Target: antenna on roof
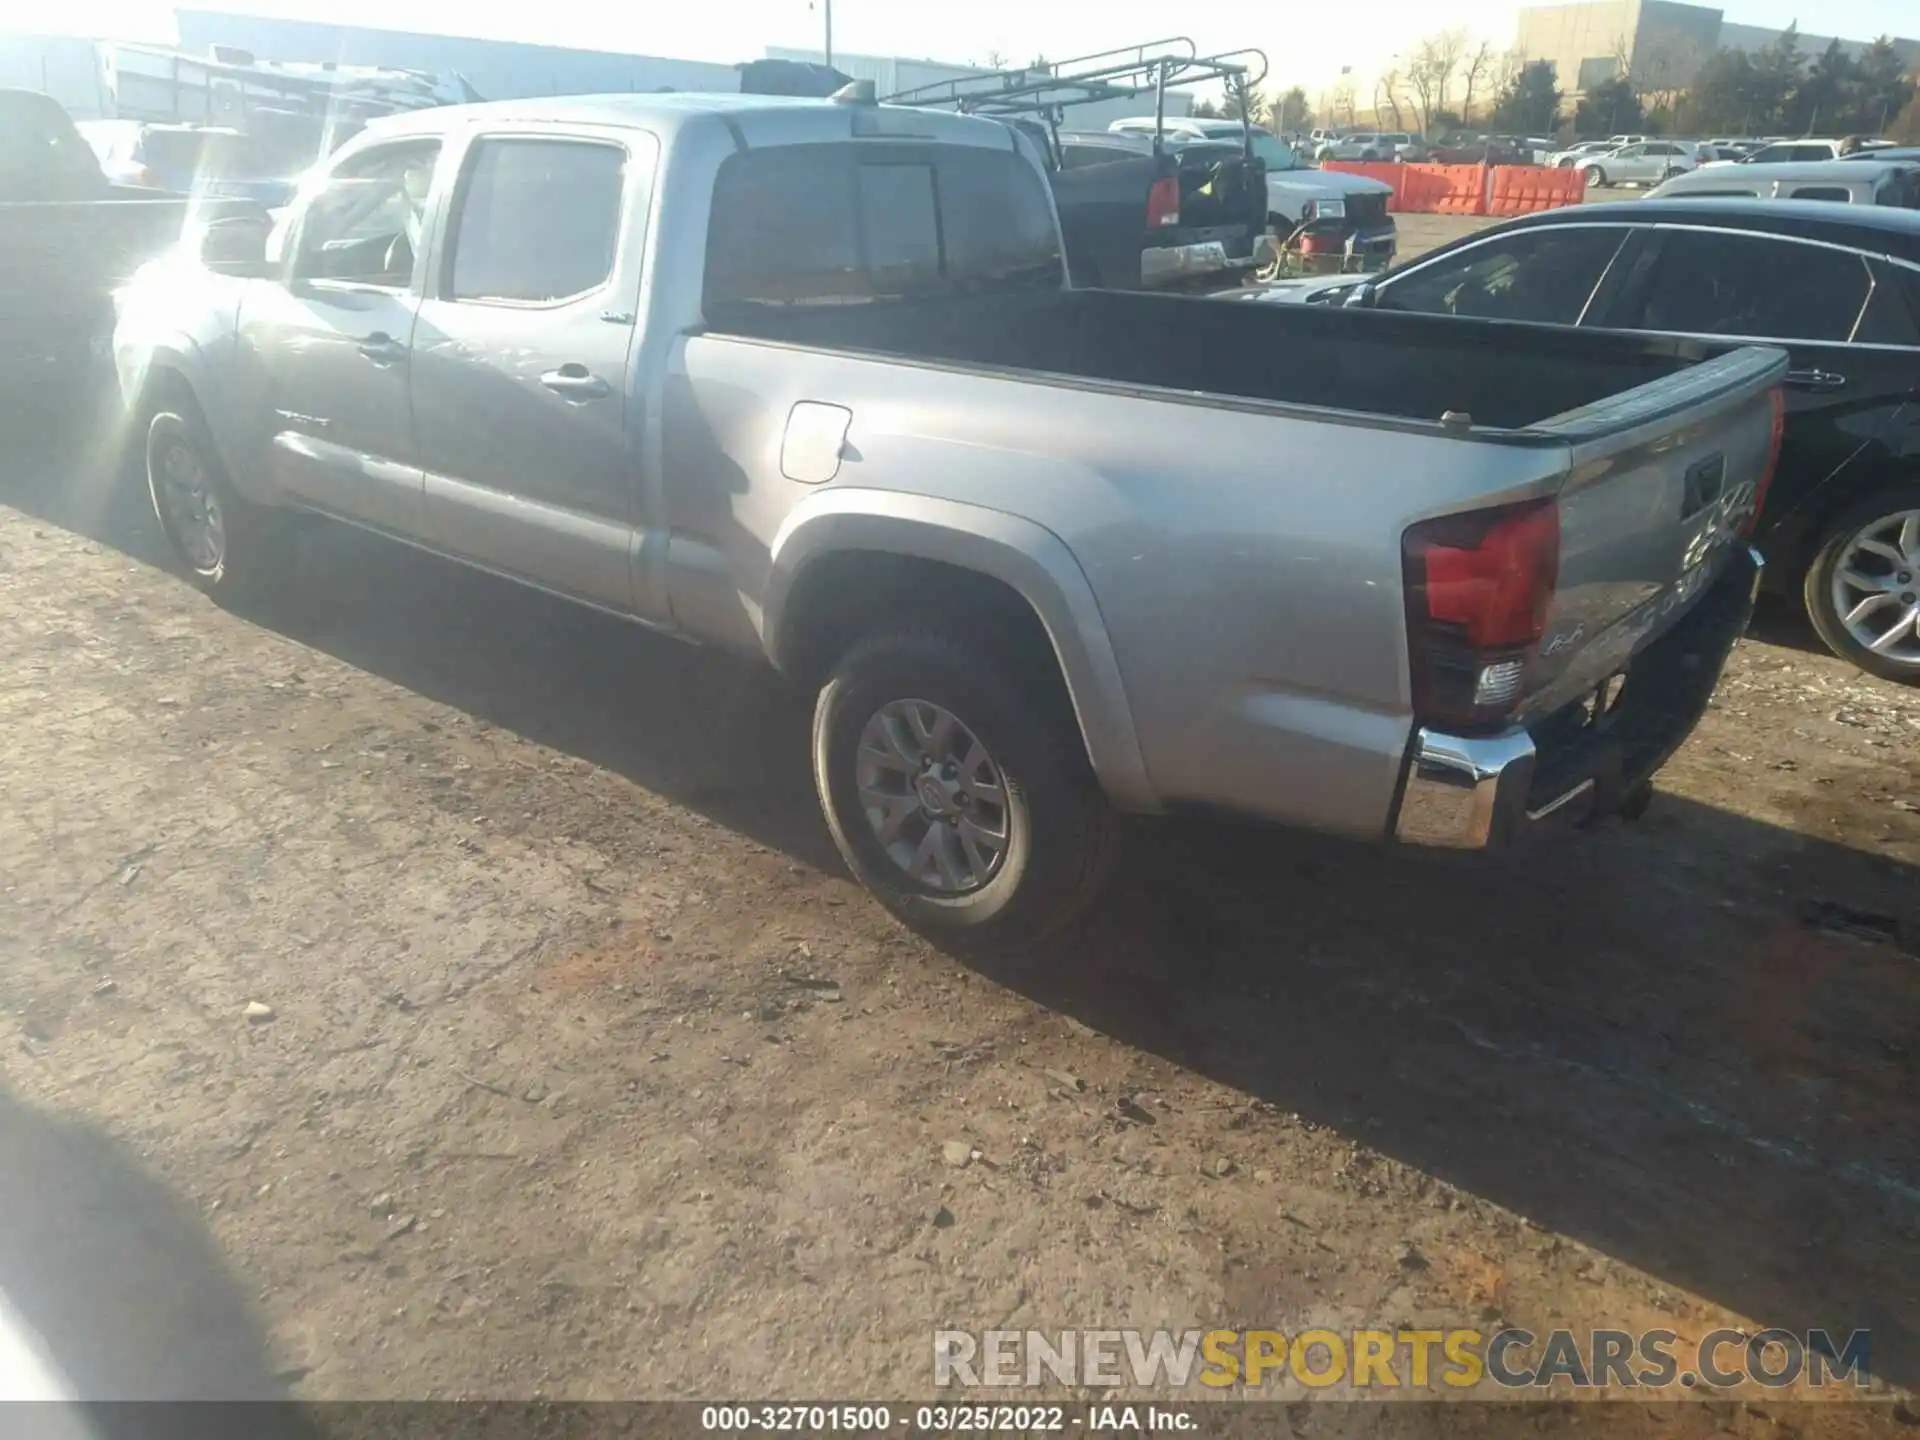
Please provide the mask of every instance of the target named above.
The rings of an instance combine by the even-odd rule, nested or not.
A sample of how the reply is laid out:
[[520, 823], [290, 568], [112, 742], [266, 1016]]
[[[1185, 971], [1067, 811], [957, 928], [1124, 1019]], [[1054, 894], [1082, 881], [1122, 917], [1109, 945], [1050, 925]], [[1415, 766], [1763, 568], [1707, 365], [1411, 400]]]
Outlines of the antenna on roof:
[[857, 105], [872, 106], [878, 104], [874, 80], [868, 79], [856, 79], [836, 90], [830, 98], [833, 103], [843, 105]]

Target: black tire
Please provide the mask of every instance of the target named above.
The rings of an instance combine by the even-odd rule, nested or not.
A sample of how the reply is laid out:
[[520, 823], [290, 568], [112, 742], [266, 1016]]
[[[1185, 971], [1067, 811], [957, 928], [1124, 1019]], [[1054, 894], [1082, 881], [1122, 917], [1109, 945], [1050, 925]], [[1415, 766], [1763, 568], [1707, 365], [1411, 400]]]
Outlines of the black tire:
[[1610, 188], [1610, 183], [1603, 168], [1595, 166], [1586, 168], [1587, 184], [1589, 188]]
[[[1865, 498], [1835, 517], [1825, 528], [1803, 582], [1803, 603], [1816, 632], [1833, 653], [1870, 674], [1900, 683], [1920, 686], [1920, 663], [1908, 662], [1878, 654], [1856, 639], [1848, 630], [1834, 603], [1832, 581], [1852, 539], [1877, 519], [1890, 518], [1902, 512], [1920, 510], [1920, 482], [1896, 485]], [[1890, 569], [1890, 575], [1908, 574], [1910, 587], [1896, 593], [1920, 596], [1920, 569]]]
[[[906, 924], [951, 945], [974, 950], [1019, 951], [1054, 936], [1085, 912], [1108, 877], [1117, 847], [1119, 821], [1094, 778], [1064, 691], [990, 658], [983, 647], [941, 632], [910, 630], [869, 637], [846, 654], [817, 698], [813, 728], [813, 761], [816, 784], [833, 839], [851, 872]], [[978, 888], [955, 895], [921, 884], [889, 856], [869, 823], [856, 786], [857, 757], [863, 731], [882, 706], [910, 698], [947, 710], [979, 740], [998, 765], [1005, 782], [1007, 847], [996, 871]]]
[[[145, 448], [145, 464], [148, 498], [167, 542], [192, 584], [224, 606], [255, 605], [284, 589], [293, 557], [292, 515], [245, 500], [236, 490], [197, 408], [183, 398], [169, 397], [159, 403], [149, 417]], [[206, 489], [217, 504], [223, 536], [215, 551], [198, 554], [183, 540], [181, 530], [162, 497], [162, 474], [170, 451], [176, 447], [186, 450], [205, 478]]]

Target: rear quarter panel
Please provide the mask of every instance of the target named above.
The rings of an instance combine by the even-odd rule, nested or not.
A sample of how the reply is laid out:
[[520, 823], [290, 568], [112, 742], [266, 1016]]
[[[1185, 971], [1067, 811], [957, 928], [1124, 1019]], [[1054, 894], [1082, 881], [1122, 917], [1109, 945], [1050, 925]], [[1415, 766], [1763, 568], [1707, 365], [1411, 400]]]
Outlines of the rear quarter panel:
[[782, 524], [819, 489], [782, 478], [778, 458], [787, 414], [800, 400], [842, 405], [852, 413], [844, 461], [830, 484], [982, 506], [1036, 522], [1064, 542], [1091, 586], [1121, 671], [1141, 754], [1161, 804], [1213, 806], [1372, 837], [1385, 825], [1410, 728], [1400, 556], [1401, 531], [1415, 519], [1468, 504], [1541, 494], [1566, 469], [1566, 446], [1504, 444], [1370, 419], [1281, 415], [1273, 411], [866, 359], [719, 337], [686, 340], [668, 383], [666, 464], [671, 532], [722, 558], [726, 586], [757, 625]]

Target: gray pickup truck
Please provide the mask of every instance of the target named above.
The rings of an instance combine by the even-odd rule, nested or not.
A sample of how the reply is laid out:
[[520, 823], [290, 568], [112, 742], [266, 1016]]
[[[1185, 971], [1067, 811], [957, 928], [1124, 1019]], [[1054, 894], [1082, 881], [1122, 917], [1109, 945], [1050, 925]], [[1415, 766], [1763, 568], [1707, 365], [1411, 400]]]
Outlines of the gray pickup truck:
[[125, 293], [114, 347], [160, 521], [189, 574], [214, 597], [245, 599], [284, 583], [290, 520], [302, 512], [331, 516], [677, 635], [759, 656], [817, 695], [812, 748], [822, 806], [847, 865], [898, 915], [959, 942], [1020, 945], [1054, 931], [1088, 902], [1107, 870], [1120, 813], [1205, 808], [1352, 836], [1456, 847], [1500, 847], [1539, 824], [1627, 809], [1696, 721], [1750, 606], [1758, 565], [1744, 539], [1777, 451], [1781, 352], [1570, 330], [1068, 288], [1048, 185], [1010, 128], [993, 120], [835, 100], [650, 94], [451, 107], [375, 122], [309, 181], [260, 251], [182, 254], [154, 264]]

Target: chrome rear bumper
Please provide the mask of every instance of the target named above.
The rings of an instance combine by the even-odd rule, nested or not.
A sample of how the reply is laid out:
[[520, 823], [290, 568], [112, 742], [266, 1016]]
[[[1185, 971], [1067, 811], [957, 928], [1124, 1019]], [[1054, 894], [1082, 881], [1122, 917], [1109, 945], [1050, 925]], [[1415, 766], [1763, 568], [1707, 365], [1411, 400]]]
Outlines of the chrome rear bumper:
[[1424, 727], [1414, 731], [1407, 773], [1391, 832], [1402, 843], [1453, 849], [1502, 848], [1533, 827], [1546, 822], [1583, 823], [1626, 808], [1697, 725], [1734, 642], [1745, 630], [1763, 567], [1759, 553], [1748, 550], [1673, 629], [1633, 658], [1617, 712], [1590, 723], [1562, 714], [1489, 736], [1463, 737]]

